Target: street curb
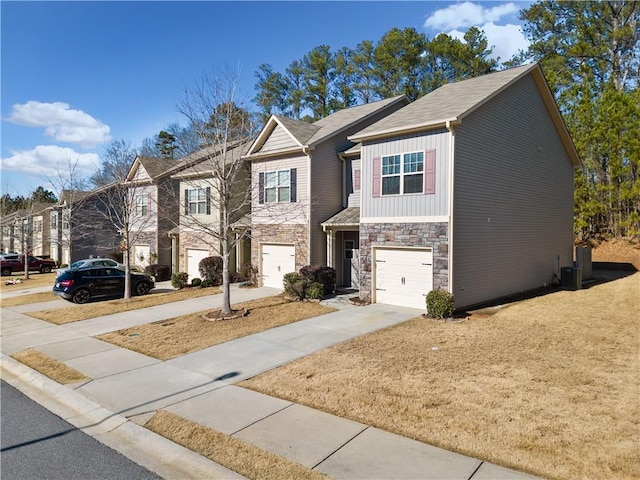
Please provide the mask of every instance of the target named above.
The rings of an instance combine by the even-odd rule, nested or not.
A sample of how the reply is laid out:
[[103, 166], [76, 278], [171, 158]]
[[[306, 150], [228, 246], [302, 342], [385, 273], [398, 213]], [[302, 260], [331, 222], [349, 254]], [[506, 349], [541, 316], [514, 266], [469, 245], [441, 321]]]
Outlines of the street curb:
[[97, 440], [166, 479], [244, 479], [244, 477], [200, 455], [132, 422], [125, 417], [109, 410], [80, 394], [54, 381], [3, 353], [0, 357], [0, 373], [2, 379], [50, 411]]

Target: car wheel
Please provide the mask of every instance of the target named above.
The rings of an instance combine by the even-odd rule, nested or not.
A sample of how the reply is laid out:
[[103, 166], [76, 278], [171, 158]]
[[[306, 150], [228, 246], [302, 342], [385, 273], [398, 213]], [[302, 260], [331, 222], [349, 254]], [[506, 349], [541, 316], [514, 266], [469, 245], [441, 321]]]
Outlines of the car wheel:
[[4, 276], [6, 276], [11, 275], [12, 271], [10, 268], [5, 268], [1, 270], [1, 274]]
[[51, 271], [51, 266], [47, 265], [41, 267], [41, 273], [50, 273]]
[[145, 282], [141, 282], [136, 285], [136, 289], [135, 290], [137, 295], [144, 295], [148, 294], [150, 290], [150, 285]]
[[85, 289], [78, 289], [73, 295], [73, 301], [78, 304], [83, 304], [88, 302], [91, 298], [91, 294], [89, 290]]

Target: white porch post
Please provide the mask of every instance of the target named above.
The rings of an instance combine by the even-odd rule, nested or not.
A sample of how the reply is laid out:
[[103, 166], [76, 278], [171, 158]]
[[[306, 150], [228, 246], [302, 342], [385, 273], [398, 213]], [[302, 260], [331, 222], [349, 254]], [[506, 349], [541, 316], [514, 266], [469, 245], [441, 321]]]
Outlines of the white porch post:
[[335, 247], [336, 235], [335, 230], [331, 229], [326, 233], [328, 233], [327, 242], [327, 266], [334, 268], [335, 254]]

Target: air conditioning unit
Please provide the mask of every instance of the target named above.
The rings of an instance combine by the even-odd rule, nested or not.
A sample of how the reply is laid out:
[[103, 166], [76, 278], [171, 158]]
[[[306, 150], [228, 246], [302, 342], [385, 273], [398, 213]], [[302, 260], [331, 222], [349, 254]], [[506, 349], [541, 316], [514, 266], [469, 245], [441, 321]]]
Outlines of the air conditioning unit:
[[582, 269], [574, 267], [562, 267], [561, 272], [561, 289], [574, 290], [582, 288]]

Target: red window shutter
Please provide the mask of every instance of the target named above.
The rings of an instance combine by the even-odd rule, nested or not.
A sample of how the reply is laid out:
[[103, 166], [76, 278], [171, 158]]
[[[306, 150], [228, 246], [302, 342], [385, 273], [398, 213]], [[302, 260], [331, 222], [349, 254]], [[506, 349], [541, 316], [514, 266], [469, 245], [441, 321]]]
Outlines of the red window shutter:
[[424, 175], [424, 194], [435, 194], [435, 166], [436, 154], [435, 150], [430, 150], [425, 152]]
[[380, 197], [381, 193], [381, 157], [375, 157], [371, 160], [373, 160], [373, 172], [372, 177], [373, 181], [372, 188], [372, 197]]
[[355, 169], [357, 170], [354, 170], [354, 182], [353, 186], [355, 192], [356, 191], [360, 190], [361, 186], [361, 173], [360, 169]]

